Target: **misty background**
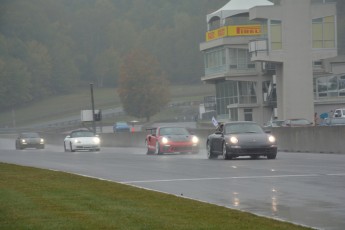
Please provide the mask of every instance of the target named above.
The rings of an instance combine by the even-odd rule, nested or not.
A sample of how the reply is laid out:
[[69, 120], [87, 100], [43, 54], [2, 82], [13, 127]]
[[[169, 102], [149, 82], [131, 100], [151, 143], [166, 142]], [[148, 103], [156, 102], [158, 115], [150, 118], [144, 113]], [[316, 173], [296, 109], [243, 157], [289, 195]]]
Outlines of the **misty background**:
[[[44, 97], [69, 93], [79, 87], [87, 85], [92, 82], [98, 87], [116, 87], [119, 74], [119, 67], [126, 53], [139, 48], [144, 48], [159, 60], [160, 67], [165, 73], [171, 84], [191, 84], [200, 82], [200, 78], [204, 73], [203, 55], [199, 50], [199, 43], [205, 41], [206, 26], [206, 15], [225, 5], [230, 0], [0, 0], [0, 112], [30, 102], [39, 100]], [[338, 40], [339, 54], [345, 54], [345, 35], [344, 22], [345, 2], [339, 0], [338, 11]]]

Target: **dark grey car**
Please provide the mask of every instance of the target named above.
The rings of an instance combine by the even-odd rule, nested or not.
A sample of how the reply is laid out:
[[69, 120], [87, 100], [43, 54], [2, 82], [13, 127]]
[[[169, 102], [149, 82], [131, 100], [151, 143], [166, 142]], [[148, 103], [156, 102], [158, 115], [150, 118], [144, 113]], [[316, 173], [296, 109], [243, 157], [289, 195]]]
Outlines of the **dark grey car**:
[[257, 158], [260, 156], [265, 156], [269, 159], [275, 159], [277, 154], [277, 145], [276, 140], [274, 136], [266, 132], [262, 129], [260, 125], [254, 122], [231, 122], [223, 124], [222, 130], [217, 130], [215, 133], [208, 136], [206, 145], [207, 151], [207, 155], [209, 159], [215, 158], [221, 155], [225, 160], [235, 158], [241, 156], [249, 156], [253, 158]]
[[18, 149], [32, 148], [43, 149], [45, 148], [45, 142], [43, 138], [37, 133], [33, 132], [28, 132], [24, 133], [20, 133], [15, 142], [15, 148]]

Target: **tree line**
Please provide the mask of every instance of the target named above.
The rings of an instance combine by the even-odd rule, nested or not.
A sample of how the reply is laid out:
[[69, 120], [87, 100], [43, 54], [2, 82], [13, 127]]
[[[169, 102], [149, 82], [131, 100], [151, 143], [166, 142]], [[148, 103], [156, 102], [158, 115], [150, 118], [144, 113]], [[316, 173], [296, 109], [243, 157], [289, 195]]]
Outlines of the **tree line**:
[[206, 14], [216, 10], [228, 2], [227, 0], [130, 0], [0, 0], [0, 110], [4, 110], [48, 96], [68, 93], [81, 86], [92, 82], [99, 87], [117, 87], [120, 67], [125, 55], [133, 49], [143, 47], [159, 60], [160, 69], [163, 69], [169, 81], [176, 83], [187, 83], [198, 82], [203, 72], [203, 57], [199, 50], [199, 43], [203, 41], [206, 30]]

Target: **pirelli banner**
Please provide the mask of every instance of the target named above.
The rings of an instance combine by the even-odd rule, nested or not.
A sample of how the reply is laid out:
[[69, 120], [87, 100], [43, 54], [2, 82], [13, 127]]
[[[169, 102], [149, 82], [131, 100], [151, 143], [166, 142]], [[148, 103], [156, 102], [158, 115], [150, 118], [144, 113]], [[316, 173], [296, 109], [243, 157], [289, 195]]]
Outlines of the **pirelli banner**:
[[214, 40], [219, 38], [231, 36], [256, 36], [261, 34], [261, 25], [239, 25], [235, 26], [225, 26], [215, 30], [210, 31], [206, 33], [206, 41]]

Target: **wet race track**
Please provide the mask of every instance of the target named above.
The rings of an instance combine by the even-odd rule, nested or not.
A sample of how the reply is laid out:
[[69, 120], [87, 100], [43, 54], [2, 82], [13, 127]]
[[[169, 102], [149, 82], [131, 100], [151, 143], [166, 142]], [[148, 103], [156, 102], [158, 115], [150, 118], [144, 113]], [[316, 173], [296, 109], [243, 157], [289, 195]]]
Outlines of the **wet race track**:
[[14, 150], [14, 140], [6, 139], [0, 139], [0, 162], [10, 163], [68, 172], [108, 180], [176, 195], [245, 211], [260, 215], [321, 229], [345, 229], [345, 155], [279, 152], [276, 160], [242, 158], [226, 161], [220, 159], [208, 160], [204, 149], [198, 154], [146, 155], [146, 148], [102, 148], [100, 152], [63, 152], [63, 147], [49, 145], [43, 150], [30, 149]]

